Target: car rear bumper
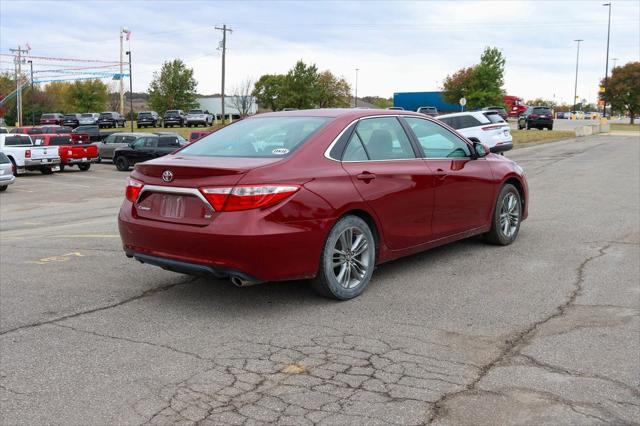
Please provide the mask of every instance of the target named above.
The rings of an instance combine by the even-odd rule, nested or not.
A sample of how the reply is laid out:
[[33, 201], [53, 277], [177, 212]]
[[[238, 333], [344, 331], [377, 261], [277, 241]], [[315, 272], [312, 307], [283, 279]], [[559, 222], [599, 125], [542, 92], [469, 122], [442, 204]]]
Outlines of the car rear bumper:
[[553, 120], [551, 119], [545, 119], [541, 120], [535, 119], [537, 120], [529, 119], [528, 122], [529, 126], [552, 126], [553, 124]]
[[7, 186], [15, 182], [15, 176], [11, 174], [12, 175], [0, 175], [0, 186]]
[[65, 165], [86, 164], [92, 163], [97, 161], [97, 157], [93, 157], [95, 158], [76, 158], [62, 159], [61, 163]]
[[327, 219], [298, 221], [290, 223], [275, 222], [269, 219], [269, 210], [252, 210], [218, 214], [208, 226], [195, 226], [144, 219], [137, 217], [131, 202], [125, 200], [121, 208], [118, 221], [124, 251], [129, 256], [145, 262], [173, 270], [203, 272], [218, 276], [235, 275], [247, 280], [259, 282], [311, 278], [316, 275], [324, 240], [334, 221]]
[[40, 159], [25, 159], [25, 168], [38, 168], [44, 166], [59, 166], [61, 162], [60, 158], [57, 158], [53, 159], [48, 159], [48, 161], [44, 162]]
[[513, 145], [512, 141], [507, 141], [509, 142], [501, 142], [490, 148], [491, 153], [501, 153], [512, 149]]

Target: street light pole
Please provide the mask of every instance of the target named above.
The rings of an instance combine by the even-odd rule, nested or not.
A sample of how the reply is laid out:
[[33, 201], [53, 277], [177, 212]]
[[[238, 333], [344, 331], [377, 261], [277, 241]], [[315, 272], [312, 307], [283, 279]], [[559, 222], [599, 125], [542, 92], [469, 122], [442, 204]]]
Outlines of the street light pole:
[[578, 71], [579, 57], [580, 43], [585, 40], [581, 39], [576, 39], [575, 42], [577, 42], [577, 47], [576, 66], [575, 77], [574, 94], [573, 101], [574, 99], [573, 110], [575, 112], [577, 108], [577, 101], [576, 103], [577, 95], [577, 91]]
[[606, 111], [608, 91], [608, 74], [609, 52], [610, 33], [611, 11], [611, 3], [607, 3], [602, 6], [608, 6], [608, 22], [607, 41], [606, 62], [605, 75], [604, 96], [603, 115], [606, 119]]
[[33, 70], [33, 64], [32, 60], [29, 60], [28, 62], [30, 66], [30, 71], [31, 91], [31, 106], [32, 126], [35, 126], [35, 115], [34, 106], [35, 102], [34, 95], [34, 91]]
[[354, 70], [356, 71], [355, 86], [355, 94], [354, 107], [357, 108], [358, 106], [358, 75], [359, 69], [357, 68]]
[[131, 51], [127, 51], [126, 53], [129, 59], [129, 69], [130, 91], [130, 110], [131, 132], [135, 131], [134, 130], [133, 125], [133, 104], [132, 77], [132, 62]]

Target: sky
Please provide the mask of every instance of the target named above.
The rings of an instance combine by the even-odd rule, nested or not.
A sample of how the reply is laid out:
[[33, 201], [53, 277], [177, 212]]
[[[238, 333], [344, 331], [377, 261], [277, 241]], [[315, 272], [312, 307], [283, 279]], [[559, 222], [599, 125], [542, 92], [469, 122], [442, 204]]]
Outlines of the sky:
[[[0, 54], [8, 54], [11, 47], [30, 45], [32, 56], [108, 61], [119, 61], [119, 30], [126, 26], [131, 32], [130, 42], [125, 42], [125, 49], [132, 52], [134, 92], [146, 91], [155, 71], [166, 61], [179, 58], [194, 70], [198, 92], [204, 94], [220, 93], [221, 79], [221, 32], [213, 27], [225, 24], [234, 30], [227, 37], [226, 74], [227, 94], [247, 79], [255, 80], [266, 73], [284, 73], [300, 59], [345, 78], [354, 87], [358, 67], [358, 95], [392, 97], [394, 92], [439, 90], [445, 77], [459, 69], [477, 63], [484, 48], [490, 46], [500, 48], [506, 58], [505, 87], [507, 93], [527, 99], [543, 98], [569, 104], [573, 97], [576, 61], [576, 39], [581, 39], [578, 82], [578, 99], [597, 100], [598, 81], [605, 75], [608, 8], [599, 1], [586, 0], [576, 1], [331, 1], [164, 1], [22, 1], [0, 0]], [[640, 60], [640, 0], [611, 0], [610, 70], [615, 57], [617, 65]], [[105, 66], [88, 72], [105, 71], [110, 65], [33, 58], [35, 75], [45, 77], [43, 71], [65, 65]], [[0, 55], [0, 70], [13, 70], [12, 58]]]

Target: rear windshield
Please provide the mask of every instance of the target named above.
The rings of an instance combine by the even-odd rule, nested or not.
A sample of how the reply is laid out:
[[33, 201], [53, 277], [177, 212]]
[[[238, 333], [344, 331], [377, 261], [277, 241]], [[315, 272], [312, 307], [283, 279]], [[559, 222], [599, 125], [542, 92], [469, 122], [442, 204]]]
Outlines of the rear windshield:
[[165, 115], [170, 116], [179, 115], [179, 111], [174, 110], [173, 110], [166, 111]]
[[326, 117], [265, 117], [241, 121], [221, 129], [197, 141], [180, 151], [183, 155], [226, 157], [269, 157], [273, 158], [284, 157], [304, 142], [331, 119]]
[[110, 113], [101, 113], [100, 116], [100, 118], [112, 118], [112, 114]]
[[9, 136], [5, 138], [5, 145], [8, 146], [31, 145], [33, 144], [28, 136], [22, 136], [16, 135], [14, 136]]
[[474, 117], [470, 115], [462, 115], [464, 116], [444, 117], [438, 119], [451, 127], [457, 130], [479, 126], [483, 124], [479, 120]]
[[149, 112], [142, 112], [138, 114], [138, 118], [149, 117], [151, 117], [151, 113]]
[[71, 133], [73, 129], [69, 127], [61, 126], [62, 127], [58, 127], [54, 128], [52, 133], [60, 134], [61, 133]]
[[504, 119], [496, 112], [487, 112], [489, 113], [484, 113], [485, 117], [486, 117], [493, 123], [504, 123]]
[[10, 161], [9, 159], [4, 153], [0, 152], [0, 164], [3, 164], [10, 163]]
[[63, 117], [66, 119], [75, 119], [78, 117], [74, 114], [68, 114]]
[[80, 117], [85, 118], [91, 118], [95, 115], [91, 113], [85, 113], [80, 115], [82, 116]]
[[54, 136], [49, 139], [49, 145], [57, 145], [55, 146], [64, 145], [72, 145], [71, 138], [67, 136]]
[[51, 119], [56, 118], [56, 115], [54, 114], [43, 114], [41, 117], [41, 119]]
[[533, 108], [533, 111], [531, 111], [535, 114], [550, 114], [551, 112], [550, 108], [544, 107], [539, 107], [537, 108]]
[[197, 110], [198, 109], [194, 110], [190, 110], [189, 113], [190, 114], [203, 114], [203, 111], [201, 110]]

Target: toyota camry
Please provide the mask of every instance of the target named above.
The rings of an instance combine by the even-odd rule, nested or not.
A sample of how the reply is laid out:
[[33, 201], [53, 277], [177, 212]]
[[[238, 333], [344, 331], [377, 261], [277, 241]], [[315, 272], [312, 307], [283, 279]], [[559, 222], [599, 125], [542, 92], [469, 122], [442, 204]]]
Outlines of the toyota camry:
[[422, 114], [394, 110], [320, 109], [262, 114], [233, 123], [165, 157], [137, 164], [127, 181], [125, 198], [119, 214], [119, 229], [126, 255], [139, 261], [181, 273], [228, 278], [239, 287], [269, 281], [308, 279], [319, 294], [344, 301], [362, 294], [378, 264], [481, 233], [491, 244], [510, 245], [516, 238], [528, 209], [528, 187], [522, 167], [506, 157], [490, 153], [487, 146], [469, 141], [448, 126]]

